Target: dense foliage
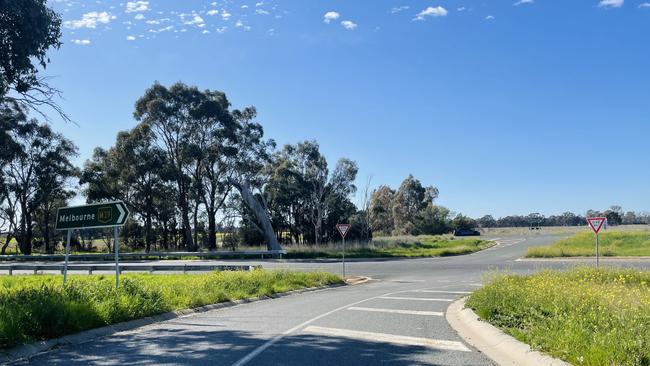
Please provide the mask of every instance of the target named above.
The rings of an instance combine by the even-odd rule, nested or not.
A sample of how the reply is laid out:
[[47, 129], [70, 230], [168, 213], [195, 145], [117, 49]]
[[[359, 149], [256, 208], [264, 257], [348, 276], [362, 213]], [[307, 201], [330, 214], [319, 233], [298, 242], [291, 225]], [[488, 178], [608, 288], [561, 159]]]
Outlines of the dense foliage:
[[499, 275], [482, 288], [473, 293], [467, 302], [467, 306], [475, 310], [480, 317], [535, 348], [576, 365], [650, 365], [650, 272], [641, 272], [634, 270], [581, 268], [565, 272], [545, 271], [531, 276]]

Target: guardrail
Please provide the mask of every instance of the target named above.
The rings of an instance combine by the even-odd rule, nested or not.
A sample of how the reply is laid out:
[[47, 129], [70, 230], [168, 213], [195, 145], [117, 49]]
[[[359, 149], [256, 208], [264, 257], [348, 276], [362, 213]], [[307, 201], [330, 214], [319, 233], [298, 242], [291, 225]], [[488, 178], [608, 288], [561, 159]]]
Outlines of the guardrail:
[[[212, 258], [242, 256], [260, 256], [263, 260], [265, 256], [270, 257], [277, 257], [282, 258], [282, 255], [287, 253], [283, 250], [269, 250], [267, 251], [223, 251], [201, 252], [165, 252], [133, 253], [119, 253], [120, 259], [167, 258], [193, 257], [206, 258]], [[65, 254], [55, 254], [51, 255], [0, 255], [0, 261], [61, 261], [65, 259]], [[111, 253], [92, 253], [88, 254], [71, 254], [68, 260], [115, 260], [115, 254]]]
[[[120, 264], [119, 269], [120, 273], [129, 271], [144, 272], [166, 271], [171, 272], [181, 272], [185, 273], [190, 272], [227, 271], [251, 271], [263, 267], [258, 265], [217, 265], [195, 264], [173, 264], [169, 265], [165, 264], [148, 265], [140, 264], [131, 265], [127, 264]], [[60, 271], [62, 274], [65, 266], [61, 264], [11, 264], [7, 265], [0, 265], [0, 271], [8, 271], [9, 275], [13, 275], [13, 271], [32, 271], [36, 274], [40, 271]], [[68, 271], [86, 271], [91, 274], [96, 271], [115, 271], [115, 265], [68, 265]]]

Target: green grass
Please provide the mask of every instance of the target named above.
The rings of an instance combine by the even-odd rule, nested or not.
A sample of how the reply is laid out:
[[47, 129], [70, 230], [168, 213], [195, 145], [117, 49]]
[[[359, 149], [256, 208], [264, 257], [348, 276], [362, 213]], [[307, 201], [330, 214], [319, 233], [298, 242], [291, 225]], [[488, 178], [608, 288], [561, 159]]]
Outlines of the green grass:
[[[601, 232], [599, 236], [599, 253], [603, 256], [650, 256], [650, 232], [635, 232], [610, 231], [606, 232]], [[526, 257], [546, 258], [555, 257], [566, 257], [595, 256], [595, 240], [593, 232], [583, 232], [563, 240], [557, 242], [549, 246], [539, 247], [532, 247], [528, 249]]]
[[[456, 238], [452, 236], [442, 235], [444, 236], [422, 236], [384, 237], [374, 239], [372, 243], [346, 243], [346, 258], [375, 258], [406, 257], [432, 257], [468, 254], [490, 247], [494, 243], [474, 238]], [[284, 258], [340, 258], [342, 254], [342, 247], [341, 242], [318, 246], [299, 245], [295, 246], [285, 246], [287, 253]]]
[[67, 286], [63, 286], [61, 275], [11, 276], [0, 277], [0, 348], [6, 348], [23, 343], [57, 337], [93, 328], [167, 312], [221, 302], [273, 294], [302, 288], [341, 283], [341, 279], [333, 274], [258, 270], [250, 272], [216, 272], [198, 275], [176, 275], [127, 274], [120, 277], [120, 285], [116, 290], [113, 276], [96, 275], [92, 276], [79, 275], [70, 277]]
[[502, 329], [509, 334], [539, 350], [576, 365], [650, 365], [650, 272], [641, 272], [633, 270], [579, 268], [566, 272], [546, 271], [530, 276], [508, 275], [498, 275], [482, 288], [474, 292], [465, 304], [471, 308], [483, 319]]

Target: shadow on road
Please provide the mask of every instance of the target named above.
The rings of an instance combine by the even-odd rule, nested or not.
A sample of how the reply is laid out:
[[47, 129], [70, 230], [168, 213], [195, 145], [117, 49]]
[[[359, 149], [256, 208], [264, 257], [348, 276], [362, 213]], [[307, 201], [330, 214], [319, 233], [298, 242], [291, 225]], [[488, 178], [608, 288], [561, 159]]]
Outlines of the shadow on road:
[[[267, 338], [261, 338], [254, 333], [214, 329], [219, 326], [195, 324], [193, 321], [190, 326], [200, 328], [189, 331], [174, 329], [151, 329], [144, 333], [129, 333], [101, 339], [73, 347], [66, 346], [36, 357], [30, 360], [12, 364], [17, 365], [160, 365], [229, 365], [237, 361], [265, 342]], [[340, 364], [373, 365], [381, 364], [392, 365], [428, 364], [417, 360], [426, 355], [430, 356], [436, 352], [428, 348], [378, 343], [325, 336], [295, 335], [284, 339], [255, 358], [249, 365], [335, 365]]]

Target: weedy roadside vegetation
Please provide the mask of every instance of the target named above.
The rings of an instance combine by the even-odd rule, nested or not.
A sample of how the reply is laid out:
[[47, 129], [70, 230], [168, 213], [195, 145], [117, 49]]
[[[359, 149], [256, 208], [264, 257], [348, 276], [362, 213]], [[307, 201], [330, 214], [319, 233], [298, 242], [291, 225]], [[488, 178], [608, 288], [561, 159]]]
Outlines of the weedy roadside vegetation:
[[[646, 231], [632, 232], [634, 231], [614, 231], [602, 232], [599, 235], [599, 253], [603, 256], [650, 256], [650, 232]], [[566, 257], [591, 256], [595, 256], [595, 241], [593, 232], [583, 232], [548, 246], [540, 247], [532, 247], [528, 249], [526, 257], [537, 258]]]
[[[448, 235], [439, 235], [433, 236], [424, 235], [420, 236], [375, 237], [371, 243], [359, 242], [346, 243], [346, 258], [353, 258], [409, 257], [432, 257], [468, 254], [493, 246], [493, 242], [472, 238], [458, 238]], [[282, 248], [287, 250], [286, 258], [340, 258], [342, 254], [342, 242], [316, 246], [304, 245], [286, 245]]]
[[650, 272], [630, 269], [599, 269], [583, 267], [567, 271], [545, 271], [532, 275], [493, 274], [487, 284], [473, 293], [465, 305], [473, 309], [482, 319], [502, 329], [507, 333], [537, 349], [576, 365], [650, 365], [650, 276]]
[[330, 273], [255, 270], [251, 272], [215, 272], [207, 274], [174, 274], [164, 275], [142, 274], [126, 274], [121, 277], [120, 286], [116, 289], [114, 277], [110, 275], [74, 275], [69, 277], [68, 285], [64, 286], [60, 275], [6, 276], [0, 278], [0, 348], [6, 348], [23, 343], [57, 337], [93, 328], [177, 310], [234, 300], [274, 294], [303, 288], [342, 283], [339, 277]]

